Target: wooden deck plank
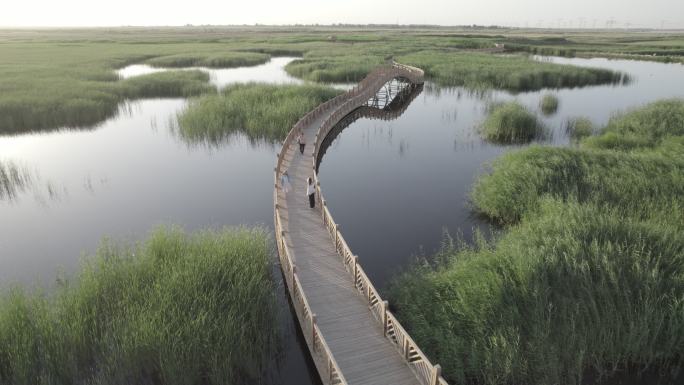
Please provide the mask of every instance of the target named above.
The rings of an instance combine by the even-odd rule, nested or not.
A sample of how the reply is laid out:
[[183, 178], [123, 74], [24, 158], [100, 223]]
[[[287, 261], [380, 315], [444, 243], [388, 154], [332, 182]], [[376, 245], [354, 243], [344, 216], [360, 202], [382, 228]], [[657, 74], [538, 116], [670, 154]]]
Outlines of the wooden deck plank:
[[349, 384], [420, 384], [397, 350], [383, 334], [380, 325], [371, 313], [363, 297], [354, 286], [351, 278], [344, 265], [322, 220], [319, 201], [314, 209], [309, 208], [306, 193], [306, 179], [311, 173], [314, 136], [320, 120], [303, 129], [307, 144], [303, 155], [292, 144], [286, 153], [292, 189], [288, 194], [281, 195], [285, 202], [287, 227], [286, 242], [290, 245], [303, 291], [307, 297], [313, 313], [317, 314], [317, 324], [330, 349]]
[[[304, 153], [300, 153], [298, 144], [292, 143], [281, 151], [280, 170], [287, 169], [292, 187], [291, 191], [287, 194], [279, 189], [276, 193], [279, 229], [284, 232], [277, 235], [285, 245], [290, 259], [296, 267], [298, 282], [297, 287], [306, 299], [311, 313], [316, 314], [316, 324], [321, 335], [347, 383], [355, 385], [380, 385], [385, 384], [416, 385], [420, 382], [399, 351], [383, 333], [383, 328], [372, 312], [367, 299], [356, 287], [322, 219], [321, 202], [317, 202], [314, 209], [309, 208], [306, 193], [306, 179], [314, 176], [313, 159], [315, 136], [319, 127], [336, 110], [332, 107], [302, 129], [307, 142]], [[378, 77], [362, 82], [367, 91], [375, 91], [385, 79], [386, 72], [380, 71]], [[326, 376], [328, 363], [318, 359], [322, 356], [313, 354], [320, 376]], [[393, 63], [392, 68], [408, 68]], [[418, 82], [422, 82], [422, 70], [419, 75]], [[300, 323], [304, 329], [305, 322], [300, 319]], [[408, 78], [417, 72], [409, 72]], [[309, 337], [307, 343], [312, 350]], [[312, 319], [302, 314], [308, 321]]]

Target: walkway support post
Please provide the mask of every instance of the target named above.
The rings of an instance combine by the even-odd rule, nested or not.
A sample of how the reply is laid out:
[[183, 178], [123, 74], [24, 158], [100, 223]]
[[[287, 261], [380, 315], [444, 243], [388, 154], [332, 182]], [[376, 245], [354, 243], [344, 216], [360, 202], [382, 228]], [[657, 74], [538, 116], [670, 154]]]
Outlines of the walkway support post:
[[311, 314], [311, 318], [312, 338], [312, 346], [315, 353], [316, 350], [316, 341], [315, 343], [316, 335], [316, 314]]
[[439, 385], [439, 381], [441, 376], [441, 367], [439, 364], [435, 364], [433, 368], [431, 375], [430, 385]]
[[335, 223], [334, 226], [335, 230], [334, 243], [336, 251], [340, 251], [338, 249], [338, 236], [339, 232], [338, 227], [339, 229], [340, 224]]
[[353, 279], [354, 287], [357, 287], [357, 274], [358, 272], [357, 267], [358, 261], [358, 257], [359, 256], [355, 255], [353, 257]]
[[382, 314], [383, 332], [383, 336], [387, 336], [388, 327], [387, 326], [387, 321], [388, 317], [387, 314], [388, 302], [389, 301], [385, 300], [382, 303]]

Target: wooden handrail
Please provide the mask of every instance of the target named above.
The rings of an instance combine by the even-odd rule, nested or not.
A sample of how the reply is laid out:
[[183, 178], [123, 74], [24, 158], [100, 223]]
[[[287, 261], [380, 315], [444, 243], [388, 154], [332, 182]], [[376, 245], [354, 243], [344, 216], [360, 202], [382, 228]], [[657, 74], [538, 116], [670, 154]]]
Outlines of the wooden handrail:
[[[335, 244], [336, 252], [341, 256], [346, 269], [352, 276], [354, 286], [360, 294], [365, 296], [370, 308], [376, 319], [380, 322], [385, 335], [397, 349], [412, 370], [424, 385], [448, 385], [441, 375], [441, 366], [433, 365], [393, 314], [388, 309], [387, 302], [383, 300], [349, 247], [325, 202], [317, 176], [316, 163], [323, 140], [338, 121], [370, 98], [385, 83], [396, 77], [404, 77], [415, 83], [423, 83], [424, 73], [421, 69], [393, 62], [389, 65], [380, 67], [372, 71], [353, 88], [323, 103], [302, 117], [292, 128], [284, 140], [282, 149], [278, 155], [275, 170], [275, 184], [276, 190], [274, 194], [275, 210], [274, 218], [277, 244], [282, 265], [286, 267], [286, 281], [288, 281], [296, 311], [301, 313], [300, 323], [303, 329], [309, 325], [311, 329], [304, 331], [305, 338], [311, 340], [311, 346], [324, 362], [328, 371], [327, 384], [347, 384], [341, 371], [315, 321], [315, 317], [301, 288], [295, 265], [285, 239], [281, 221], [278, 191], [278, 177], [283, 171], [283, 160], [297, 130], [332, 110], [321, 122], [315, 136], [313, 153], [312, 170], [316, 184], [315, 190], [321, 205], [322, 220]], [[323, 349], [316, 350], [317, 342]], [[302, 304], [298, 309], [297, 304]]]

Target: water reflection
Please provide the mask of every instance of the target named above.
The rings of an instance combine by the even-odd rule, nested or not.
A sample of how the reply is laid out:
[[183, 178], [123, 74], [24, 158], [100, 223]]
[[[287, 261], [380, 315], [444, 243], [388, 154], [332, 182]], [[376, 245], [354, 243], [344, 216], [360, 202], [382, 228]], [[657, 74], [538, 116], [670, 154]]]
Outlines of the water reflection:
[[27, 169], [22, 168], [11, 162], [0, 162], [0, 201], [5, 200], [12, 200], [16, 198], [18, 194], [26, 190], [32, 183], [33, 179]]
[[[324, 156], [328, 149], [335, 141], [344, 130], [358, 120], [363, 118], [373, 120], [378, 120], [389, 121], [397, 119], [405, 112], [408, 107], [423, 91], [423, 85], [409, 84], [393, 95], [391, 99], [383, 103], [378, 104], [377, 100], [369, 101], [370, 105], [359, 107], [343, 118], [333, 127], [323, 140], [317, 159], [317, 168], [319, 167]], [[407, 141], [401, 141], [399, 145], [399, 154], [402, 155], [407, 151], [408, 145]], [[392, 144], [392, 130], [387, 130], [387, 141]]]
[[302, 80], [292, 77], [285, 71], [284, 67], [289, 63], [298, 58], [292, 57], [275, 57], [266, 63], [254, 66], [222, 69], [218, 68], [199, 67], [177, 68], [159, 68], [144, 64], [136, 64], [127, 66], [116, 71], [117, 75], [122, 79], [154, 73], [167, 71], [188, 70], [200, 70], [209, 74], [211, 84], [220, 89], [234, 83], [251, 81], [252, 82], [261, 82], [279, 84], [303, 84]]

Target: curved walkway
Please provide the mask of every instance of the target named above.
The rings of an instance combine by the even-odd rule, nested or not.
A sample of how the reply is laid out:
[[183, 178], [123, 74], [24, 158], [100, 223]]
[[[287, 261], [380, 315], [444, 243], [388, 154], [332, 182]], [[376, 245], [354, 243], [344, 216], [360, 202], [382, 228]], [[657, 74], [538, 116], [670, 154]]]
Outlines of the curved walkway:
[[[400, 384], [446, 385], [438, 365], [432, 365], [426, 357], [388, 309], [387, 301], [383, 301], [347, 245], [325, 204], [320, 187], [317, 182], [317, 207], [310, 210], [305, 194], [307, 177], [316, 178], [316, 162], [323, 140], [336, 123], [352, 111], [365, 103], [388, 81], [397, 78], [416, 84], [423, 84], [423, 70], [394, 63], [374, 70], [354, 88], [321, 105], [301, 119], [292, 129], [285, 140], [275, 168], [274, 215], [276, 238], [282, 268], [296, 314], [319, 374], [325, 384]], [[287, 169], [293, 189], [286, 195], [279, 187], [279, 178]], [[305, 134], [307, 144], [304, 154], [300, 154], [298, 146], [294, 139], [299, 129]]]

